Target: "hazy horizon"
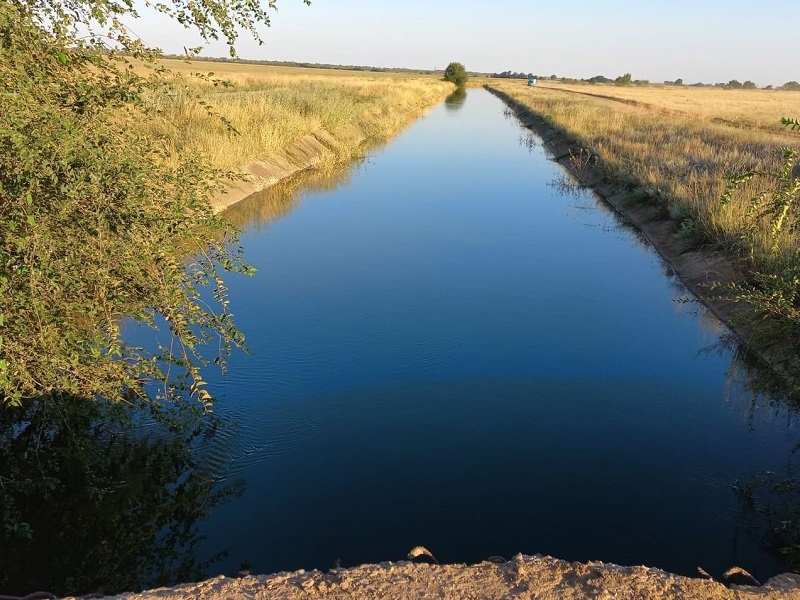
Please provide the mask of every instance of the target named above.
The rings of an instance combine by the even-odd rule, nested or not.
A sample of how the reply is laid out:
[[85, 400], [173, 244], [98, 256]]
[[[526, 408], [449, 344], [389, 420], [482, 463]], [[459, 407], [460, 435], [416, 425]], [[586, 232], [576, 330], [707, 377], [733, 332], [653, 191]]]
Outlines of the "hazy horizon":
[[[443, 69], [450, 61], [460, 61], [471, 71], [494, 73], [508, 70], [582, 79], [602, 75], [612, 78], [628, 72], [635, 78], [658, 82], [680, 78], [687, 84], [751, 80], [762, 86], [800, 80], [800, 73], [793, 59], [799, 46], [791, 18], [781, 18], [795, 7], [787, 0], [765, 0], [757, 5], [739, 0], [673, 1], [663, 6], [651, 6], [625, 0], [608, 0], [601, 5], [587, 0], [575, 0], [566, 7], [498, 0], [490, 5], [473, 0], [429, 2], [410, 0], [400, 10], [390, 10], [388, 3], [347, 0], [314, 0], [310, 8], [298, 0], [278, 0], [278, 11], [270, 11], [271, 27], [262, 29], [263, 47], [243, 33], [236, 44], [240, 59], [269, 60], [416, 69]], [[181, 53], [184, 47], [203, 45], [198, 36], [170, 19], [141, 9], [142, 18], [132, 24], [134, 31], [150, 44], [170, 53]], [[204, 46], [203, 57], [229, 57], [225, 43], [217, 42]]]

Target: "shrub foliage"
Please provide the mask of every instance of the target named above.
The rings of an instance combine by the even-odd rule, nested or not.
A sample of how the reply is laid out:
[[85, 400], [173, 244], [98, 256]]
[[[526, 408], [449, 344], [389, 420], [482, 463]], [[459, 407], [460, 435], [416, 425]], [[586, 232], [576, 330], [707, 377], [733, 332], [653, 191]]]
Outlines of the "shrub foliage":
[[[138, 123], [161, 118], [147, 98], [170, 92], [168, 84], [157, 68], [148, 76], [138, 75], [131, 62], [151, 63], [159, 54], [128, 34], [120, 19], [136, 15], [133, 4], [106, 0], [0, 0], [0, 307], [0, 405], [61, 394], [133, 401], [169, 401], [182, 386], [206, 405], [211, 399], [200, 376], [199, 344], [214, 339], [220, 341], [220, 363], [232, 346], [243, 344], [243, 338], [233, 325], [220, 270], [250, 271], [235, 245], [235, 232], [211, 210], [208, 202], [225, 174], [208, 166], [201, 157], [178, 153], [168, 141], [143, 132]], [[269, 20], [257, 0], [243, 0], [232, 12], [224, 0], [175, 0], [158, 8], [187, 25], [194, 25], [207, 40], [222, 34], [232, 46], [238, 29], [251, 30]], [[168, 327], [173, 341], [149, 352], [124, 342], [120, 329], [123, 318]], [[154, 380], [162, 383], [157, 394], [144, 392]], [[200, 295], [202, 287], [209, 286], [215, 303]]]
[[463, 64], [458, 62], [451, 62], [444, 71], [444, 80], [454, 83], [459, 87], [465, 86], [468, 80], [468, 76], [465, 68]]

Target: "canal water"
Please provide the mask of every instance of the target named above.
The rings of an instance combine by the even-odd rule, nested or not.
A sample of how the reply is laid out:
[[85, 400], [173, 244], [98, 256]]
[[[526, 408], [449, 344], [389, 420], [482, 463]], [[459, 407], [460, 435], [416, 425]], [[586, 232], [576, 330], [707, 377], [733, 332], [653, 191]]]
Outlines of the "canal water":
[[[547, 554], [571, 561], [601, 560], [626, 565], [644, 564], [691, 576], [699, 566], [718, 578], [734, 564], [763, 580], [786, 569], [777, 552], [796, 536], [797, 491], [775, 485], [794, 473], [800, 430], [786, 401], [755, 392], [754, 372], [739, 359], [729, 333], [689, 295], [656, 252], [603, 201], [577, 185], [497, 98], [479, 89], [445, 101], [389, 144], [350, 168], [280, 185], [237, 204], [227, 214], [244, 229], [242, 245], [257, 274], [225, 276], [238, 327], [246, 333], [250, 354], [234, 353], [225, 376], [212, 366], [203, 372], [218, 400], [212, 416], [181, 431], [137, 413], [130, 422], [117, 407], [65, 397], [0, 415], [0, 593], [21, 596], [41, 588], [61, 595], [120, 592], [249, 570], [262, 573], [404, 559], [411, 548], [422, 544], [444, 563], [474, 563], [494, 555]], [[154, 333], [127, 322], [127, 341], [153, 348]], [[183, 413], [168, 413], [183, 424]]]
[[750, 392], [733, 358], [724, 328], [698, 304], [675, 302], [688, 295], [657, 254], [600, 199], [577, 187], [497, 99], [484, 90], [469, 90], [466, 98], [443, 104], [350, 172], [319, 183], [320, 190], [280, 194], [275, 190], [251, 198], [230, 213], [245, 225], [242, 246], [258, 274], [228, 278], [237, 320], [252, 354], [234, 356], [227, 376], [208, 375], [220, 399], [215, 411], [222, 424], [209, 442], [209, 467], [222, 482], [236, 482], [240, 495], [219, 507], [200, 526], [206, 538], [200, 552], [227, 551], [208, 571], [233, 573], [242, 566], [261, 572], [403, 559], [410, 548], [422, 543], [443, 562], [476, 562], [491, 555], [548, 554], [567, 559], [650, 565], [690, 575], [700, 566], [715, 575], [735, 564], [766, 576], [782, 567], [765, 549], [764, 534], [735, 484], [789, 465], [799, 432], [787, 410]]

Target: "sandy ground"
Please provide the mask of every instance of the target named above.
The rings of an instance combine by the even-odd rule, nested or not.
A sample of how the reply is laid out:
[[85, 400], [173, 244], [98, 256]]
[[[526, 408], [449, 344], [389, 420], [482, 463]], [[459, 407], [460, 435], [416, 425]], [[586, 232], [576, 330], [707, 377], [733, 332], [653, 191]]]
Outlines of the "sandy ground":
[[597, 562], [571, 563], [549, 557], [519, 555], [507, 563], [484, 562], [476, 565], [433, 565], [404, 562], [364, 565], [348, 569], [333, 569], [325, 573], [313, 571], [233, 578], [219, 577], [198, 583], [112, 597], [116, 599], [144, 600], [185, 599], [231, 600], [370, 599], [485, 599], [526, 598], [542, 600], [613, 599], [628, 600], [692, 599], [703, 600], [731, 600], [800, 599], [800, 575], [781, 574], [760, 586], [727, 586], [708, 579], [682, 577], [644, 566], [624, 567]]

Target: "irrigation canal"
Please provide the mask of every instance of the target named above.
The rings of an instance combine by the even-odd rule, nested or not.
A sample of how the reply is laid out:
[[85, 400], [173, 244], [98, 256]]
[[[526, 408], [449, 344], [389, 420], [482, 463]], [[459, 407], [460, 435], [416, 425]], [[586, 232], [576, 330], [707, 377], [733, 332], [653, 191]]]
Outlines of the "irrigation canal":
[[206, 538], [196, 551], [199, 559], [224, 549], [228, 553], [208, 568], [208, 574], [236, 572], [243, 564], [258, 573], [402, 559], [412, 546], [424, 544], [443, 562], [474, 562], [492, 555], [548, 554], [567, 559], [649, 565], [691, 576], [699, 565], [717, 577], [735, 563], [763, 578], [784, 569], [766, 549], [762, 515], [748, 507], [741, 483], [789, 468], [800, 431], [782, 402], [752, 392], [722, 326], [698, 304], [675, 302], [688, 294], [652, 249], [596, 196], [577, 187], [495, 96], [471, 89], [466, 97], [443, 104], [352, 170], [299, 193], [274, 190], [250, 198], [230, 213], [246, 225], [242, 243], [257, 275], [228, 278], [237, 323], [246, 334], [252, 356], [234, 355], [227, 377], [209, 371], [209, 382], [221, 399], [215, 410], [220, 422], [204, 449], [207, 470], [238, 491], [197, 525]]

